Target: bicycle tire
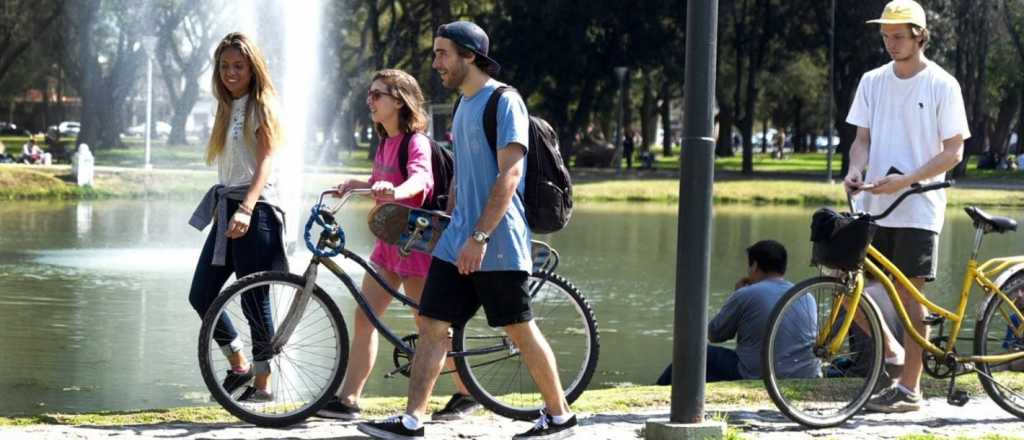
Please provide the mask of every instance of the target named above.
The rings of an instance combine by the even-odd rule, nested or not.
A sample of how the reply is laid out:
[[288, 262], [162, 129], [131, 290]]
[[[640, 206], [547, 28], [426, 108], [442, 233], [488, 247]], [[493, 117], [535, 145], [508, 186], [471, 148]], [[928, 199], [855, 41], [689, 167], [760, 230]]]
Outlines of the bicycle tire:
[[[236, 325], [249, 323], [237, 309], [244, 309], [245, 295], [258, 294], [260, 288], [266, 287], [274, 325], [279, 325], [296, 293], [302, 291], [305, 281], [302, 276], [286, 272], [270, 271], [257, 273], [239, 279], [220, 294], [205, 314], [200, 332], [198, 357], [203, 380], [215, 400], [230, 413], [242, 420], [263, 427], [285, 427], [301, 421], [312, 415], [328, 401], [342, 381], [347, 363], [349, 341], [343, 316], [334, 301], [318, 286], [314, 286], [311, 299], [304, 309], [300, 321], [287, 344], [271, 358], [271, 388], [274, 398], [272, 402], [258, 403], [238, 401], [245, 387], [229, 392], [223, 388], [222, 384], [229, 368], [218, 342], [213, 339], [216, 324], [223, 313]], [[253, 328], [248, 332], [237, 331], [246, 348], [252, 348]], [[252, 363], [252, 356], [246, 351], [247, 356]]]
[[[992, 295], [984, 307], [981, 318], [976, 322], [974, 346], [975, 353], [980, 356], [1016, 352], [1024, 350], [1024, 341], [1019, 338], [1011, 337], [1007, 334], [1007, 326], [1011, 323], [1006, 321], [1008, 310], [1001, 307], [1006, 303], [1002, 298]], [[993, 364], [977, 362], [975, 364], [978, 377], [985, 391], [995, 403], [1008, 412], [1020, 418], [1024, 418], [1024, 372], [1010, 368], [1010, 363]], [[1024, 294], [1024, 270], [1011, 276], [999, 287], [1011, 300]], [[995, 313], [999, 311], [1007, 313]]]
[[[530, 278], [531, 293], [539, 286], [531, 301], [534, 319], [551, 348], [555, 359], [566, 400], [571, 404], [584, 392], [595, 372], [599, 356], [600, 344], [596, 320], [591, 306], [575, 286], [559, 275], [536, 272]], [[506, 350], [491, 354], [455, 358], [456, 369], [469, 392], [482, 406], [499, 415], [518, 420], [531, 420], [537, 418], [544, 403], [517, 350], [504, 334], [502, 329], [489, 327], [481, 312], [476, 317], [454, 331], [453, 347], [456, 352], [494, 346], [492, 341], [503, 343]]]
[[[882, 346], [883, 342], [880, 315], [871, 299], [865, 293], [861, 298], [859, 309], [865, 316], [869, 333], [856, 348], [850, 336], [845, 337], [839, 354], [829, 357], [826, 350], [818, 349], [815, 337], [824, 329], [816, 328], [814, 334], [798, 334], [802, 343], [797, 346], [775, 347], [783, 331], [783, 323], [796, 317], [790, 313], [809, 313], [808, 303], [804, 302], [809, 295], [819, 291], [825, 295], [814, 298], [815, 320], [817, 327], [822, 327], [832, 313], [836, 298], [847, 293], [847, 286], [833, 277], [818, 277], [805, 280], [792, 287], [778, 302], [772, 312], [761, 353], [763, 380], [773, 402], [788, 418], [804, 426], [815, 428], [836, 426], [843, 423], [859, 411], [866, 404], [872, 393], [882, 370]], [[798, 374], [794, 373], [792, 367], [799, 362], [801, 366]], [[856, 324], [851, 324], [851, 334]]]

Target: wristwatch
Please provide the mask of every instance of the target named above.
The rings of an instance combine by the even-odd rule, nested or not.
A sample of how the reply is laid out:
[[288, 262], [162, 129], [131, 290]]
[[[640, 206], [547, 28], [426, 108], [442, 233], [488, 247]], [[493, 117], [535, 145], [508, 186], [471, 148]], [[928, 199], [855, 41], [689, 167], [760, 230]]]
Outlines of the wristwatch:
[[479, 231], [475, 231], [471, 234], [471, 238], [477, 243], [480, 244], [484, 244], [488, 243], [489, 239], [489, 234]]

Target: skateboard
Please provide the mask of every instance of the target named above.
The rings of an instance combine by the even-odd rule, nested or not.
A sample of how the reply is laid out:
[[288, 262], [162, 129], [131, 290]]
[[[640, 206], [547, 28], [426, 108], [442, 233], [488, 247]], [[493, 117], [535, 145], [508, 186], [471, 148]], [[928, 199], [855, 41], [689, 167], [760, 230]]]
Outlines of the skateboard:
[[413, 251], [430, 254], [433, 250], [450, 221], [450, 217], [441, 211], [435, 211], [412, 207], [396, 203], [383, 203], [374, 207], [368, 214], [368, 223], [370, 231], [381, 241], [398, 246], [400, 255], [407, 256]]

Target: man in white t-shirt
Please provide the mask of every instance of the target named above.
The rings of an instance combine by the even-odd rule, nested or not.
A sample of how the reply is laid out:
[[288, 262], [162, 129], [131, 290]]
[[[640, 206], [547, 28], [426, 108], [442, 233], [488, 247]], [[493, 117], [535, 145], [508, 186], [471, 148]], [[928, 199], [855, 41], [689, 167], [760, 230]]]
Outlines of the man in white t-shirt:
[[[850, 151], [850, 165], [844, 183], [849, 191], [861, 194], [860, 209], [878, 215], [913, 183], [927, 184], [944, 180], [945, 173], [961, 162], [964, 142], [970, 135], [961, 90], [955, 78], [924, 56], [923, 52], [929, 39], [924, 10], [914, 0], [894, 0], [887, 4], [880, 19], [867, 22], [880, 24], [880, 33], [885, 47], [893, 61], [863, 75], [846, 121], [857, 127], [857, 134]], [[943, 224], [946, 196], [944, 191], [938, 190], [908, 197], [891, 215], [880, 221], [872, 244], [893, 262], [919, 290], [936, 275], [939, 232]], [[894, 386], [882, 391], [868, 402], [867, 409], [884, 412], [905, 412], [920, 409], [921, 348], [907, 335], [902, 346], [886, 331], [886, 363], [905, 365]], [[927, 338], [928, 328], [922, 321], [926, 309], [900, 287], [899, 293], [917, 330]]]

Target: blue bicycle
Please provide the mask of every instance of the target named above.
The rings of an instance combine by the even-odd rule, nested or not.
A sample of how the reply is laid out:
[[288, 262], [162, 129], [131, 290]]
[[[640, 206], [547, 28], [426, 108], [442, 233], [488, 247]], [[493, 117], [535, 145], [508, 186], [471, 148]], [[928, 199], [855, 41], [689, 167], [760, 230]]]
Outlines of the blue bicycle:
[[[417, 335], [400, 336], [387, 327], [371, 309], [356, 283], [334, 258], [339, 257], [355, 262], [402, 304], [415, 310], [419, 307], [413, 300], [389, 286], [366, 260], [347, 248], [344, 231], [334, 217], [354, 195], [368, 195], [368, 190], [351, 191], [340, 197], [333, 208], [325, 204], [325, 197], [334, 193], [327, 189], [320, 196], [305, 227], [306, 243], [313, 255], [303, 275], [273, 271], [256, 273], [238, 280], [221, 293], [205, 315], [200, 331], [198, 355], [202, 377], [215, 400], [236, 417], [259, 426], [282, 427], [297, 423], [312, 415], [331, 398], [344, 378], [349, 340], [344, 317], [335, 302], [316, 282], [320, 267], [325, 268], [337, 278], [385, 339], [394, 346], [393, 359], [395, 368], [386, 375], [408, 375]], [[574, 285], [554, 272], [559, 262], [558, 252], [545, 243], [533, 241], [534, 270], [530, 278], [531, 306], [537, 323], [552, 348], [568, 402], [574, 402], [587, 387], [597, 366], [600, 342], [592, 307]], [[544, 403], [516, 347], [500, 328], [490, 328], [481, 313], [461, 327], [454, 328], [451, 353], [459, 376], [475, 399], [488, 409], [502, 416], [523, 420], [534, 420]], [[270, 341], [272, 379], [269, 400], [254, 401], [246, 399], [245, 386], [224, 387], [230, 367], [221, 350], [216, 329], [220, 320], [227, 320], [235, 326], [240, 340], [248, 348], [254, 339]], [[246, 316], [252, 314], [253, 296], [268, 295], [273, 318], [273, 335], [260, 334], [262, 328], [249, 328]]]

